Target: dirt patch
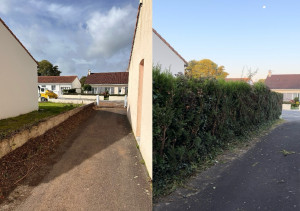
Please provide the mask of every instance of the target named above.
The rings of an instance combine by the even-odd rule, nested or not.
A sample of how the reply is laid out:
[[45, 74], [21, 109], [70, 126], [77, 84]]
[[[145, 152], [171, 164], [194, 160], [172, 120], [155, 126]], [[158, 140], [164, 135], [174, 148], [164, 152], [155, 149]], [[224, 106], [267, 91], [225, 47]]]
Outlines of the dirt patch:
[[56, 161], [52, 156], [58, 149], [58, 148], [82, 122], [89, 118], [94, 111], [93, 107], [90, 106], [72, 116], [64, 122], [48, 131], [43, 135], [33, 139], [29, 140], [26, 144], [3, 157], [0, 161], [0, 204], [6, 201], [10, 201], [9, 194], [20, 185], [36, 186], [42, 180], [49, 170], [46, 165], [52, 164]]

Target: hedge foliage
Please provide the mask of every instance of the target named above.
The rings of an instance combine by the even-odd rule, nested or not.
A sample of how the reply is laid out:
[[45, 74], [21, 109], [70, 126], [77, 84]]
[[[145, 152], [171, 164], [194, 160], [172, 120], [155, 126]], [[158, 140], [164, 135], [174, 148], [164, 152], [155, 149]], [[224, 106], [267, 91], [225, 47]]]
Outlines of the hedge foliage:
[[232, 140], [240, 136], [247, 136], [248, 133], [258, 127], [262, 124], [279, 118], [281, 114], [282, 102], [282, 95], [271, 91], [262, 83], [257, 83], [252, 86], [244, 82], [225, 82], [224, 80], [204, 79], [189, 79], [183, 76], [174, 77], [169, 73], [161, 73], [160, 67], [153, 67], [153, 74], [153, 167], [154, 177], [153, 181], [154, 189], [154, 195], [156, 195], [175, 179], [182, 172], [191, 172], [196, 164], [202, 162], [208, 158], [213, 158], [217, 149], [224, 148]]

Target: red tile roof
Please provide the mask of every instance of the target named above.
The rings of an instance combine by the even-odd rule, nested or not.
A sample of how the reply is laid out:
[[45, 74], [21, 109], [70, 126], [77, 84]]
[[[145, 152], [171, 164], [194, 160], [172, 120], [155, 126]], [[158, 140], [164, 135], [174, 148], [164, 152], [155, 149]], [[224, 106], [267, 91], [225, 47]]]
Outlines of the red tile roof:
[[242, 81], [249, 82], [250, 80], [250, 78], [225, 78], [225, 81]]
[[0, 17], [0, 21], [7, 29], [17, 41], [18, 43], [19, 41], [19, 43], [29, 55], [34, 61], [35, 62], [36, 62], [38, 66], [38, 63], [30, 53], [20, 41], [14, 34], [10, 29]]
[[91, 75], [88, 75], [85, 82], [87, 84], [128, 84], [128, 77], [129, 73], [127, 72], [111, 72], [107, 73], [91, 73]]
[[38, 83], [72, 83], [77, 77], [78, 76], [38, 76]]
[[183, 60], [185, 64], [189, 64], [188, 63], [174, 48], [160, 35], [155, 29], [152, 29], [155, 34], [170, 48], [177, 56]]
[[266, 78], [265, 83], [270, 89], [300, 89], [300, 74], [283, 74], [281, 75], [271, 75], [269, 78], [269, 76]]

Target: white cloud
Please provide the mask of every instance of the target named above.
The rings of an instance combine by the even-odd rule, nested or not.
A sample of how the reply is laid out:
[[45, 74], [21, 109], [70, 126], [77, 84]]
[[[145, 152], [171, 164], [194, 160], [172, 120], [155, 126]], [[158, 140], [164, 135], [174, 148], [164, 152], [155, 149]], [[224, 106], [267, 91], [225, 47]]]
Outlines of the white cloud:
[[11, 9], [11, 3], [10, 5], [11, 1], [9, 0], [1, 0], [0, 7], [0, 15], [1, 13], [3, 14], [7, 14]]
[[124, 48], [128, 47], [128, 44], [131, 43], [133, 32], [136, 12], [134, 8], [130, 6], [123, 8], [118, 8], [114, 7], [106, 14], [101, 13], [97, 12], [93, 13], [91, 17], [87, 22], [87, 30], [93, 39], [92, 43], [88, 50], [88, 55], [93, 57], [96, 56], [101, 55], [106, 57], [110, 57], [117, 53]]
[[75, 3], [65, 5], [61, 2], [51, 3], [47, 1], [37, 0], [0, 0], [0, 14], [4, 11], [2, 1], [7, 5], [4, 10], [8, 13], [1, 16], [20, 40], [38, 61], [46, 59], [55, 65], [58, 65], [63, 75], [71, 75], [75, 74], [79, 76], [87, 74], [87, 70], [90, 69], [94, 72], [124, 71], [127, 68], [137, 11], [132, 6], [104, 8], [90, 4], [86, 6], [79, 5]]

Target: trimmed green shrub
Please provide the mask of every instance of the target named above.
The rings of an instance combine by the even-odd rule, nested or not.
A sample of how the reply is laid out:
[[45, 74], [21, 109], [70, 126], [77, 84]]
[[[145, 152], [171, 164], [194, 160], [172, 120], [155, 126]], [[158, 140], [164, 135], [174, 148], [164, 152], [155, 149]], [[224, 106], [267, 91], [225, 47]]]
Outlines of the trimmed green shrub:
[[247, 136], [248, 133], [262, 124], [279, 118], [281, 114], [282, 101], [283, 95], [271, 91], [262, 83], [257, 83], [252, 86], [244, 82], [225, 82], [224, 80], [206, 79], [193, 79], [182, 76], [174, 77], [168, 72], [161, 73], [159, 66], [153, 68], [153, 168], [154, 176], [153, 181], [154, 195], [159, 195], [165, 187], [174, 182], [178, 177], [182, 176], [182, 172], [187, 175], [194, 171], [197, 164], [214, 157], [218, 149], [226, 147], [232, 139], [241, 136]]
[[71, 94], [76, 93], [76, 89], [64, 89], [63, 92], [65, 94]]
[[83, 90], [86, 91], [91, 91], [92, 89], [91, 85], [87, 84], [86, 83], [83, 87]]

